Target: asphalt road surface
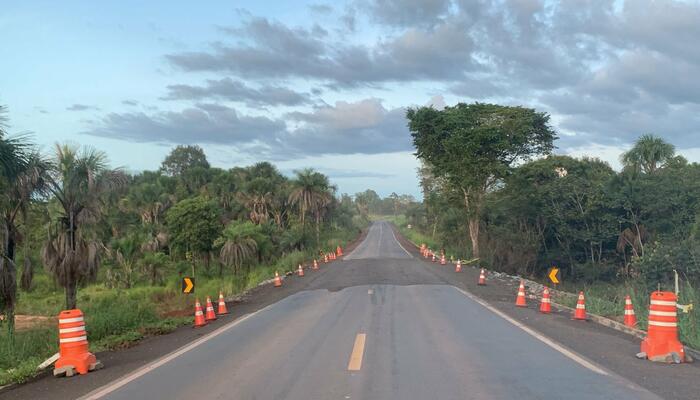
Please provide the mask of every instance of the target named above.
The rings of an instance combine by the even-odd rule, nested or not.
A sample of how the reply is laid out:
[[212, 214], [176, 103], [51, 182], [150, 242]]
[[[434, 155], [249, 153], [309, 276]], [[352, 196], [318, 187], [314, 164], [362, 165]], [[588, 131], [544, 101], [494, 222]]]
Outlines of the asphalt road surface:
[[103, 399], [231, 399], [248, 400], [287, 399], [609, 399], [659, 399], [656, 395], [597, 363], [531, 329], [459, 288], [450, 284], [399, 242], [389, 223], [379, 222], [373, 225], [364, 240], [343, 260], [307, 273], [306, 277], [285, 280], [285, 286], [304, 281], [305, 288], [246, 316], [224, 324], [185, 347], [92, 391], [84, 398]]

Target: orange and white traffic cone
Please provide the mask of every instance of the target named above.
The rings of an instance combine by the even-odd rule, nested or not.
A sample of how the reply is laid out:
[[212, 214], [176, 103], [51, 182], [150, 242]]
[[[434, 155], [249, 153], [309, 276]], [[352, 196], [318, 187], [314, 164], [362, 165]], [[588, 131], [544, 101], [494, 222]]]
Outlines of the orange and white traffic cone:
[[339, 244], [336, 248], [336, 256], [340, 257], [341, 255], [342, 257], [343, 253], [342, 249], [340, 245]]
[[440, 261], [440, 265], [446, 265], [446, 259], [444, 253], [441, 257]]
[[304, 276], [304, 272], [301, 264], [299, 264], [298, 267], [297, 273], [299, 277], [303, 277]]
[[677, 314], [677, 296], [672, 292], [668, 292], [654, 291], [650, 297], [650, 301], [647, 336], [641, 343], [641, 352], [636, 356], [640, 358], [646, 358], [651, 361], [680, 363], [686, 361], [686, 357], [683, 345], [678, 339]]
[[329, 254], [325, 254], [324, 257], [324, 263], [328, 263], [329, 260], [328, 255]]
[[455, 272], [459, 273], [462, 270], [461, 261], [462, 260], [458, 259], [455, 268]]
[[195, 306], [194, 327], [196, 328], [205, 326], [207, 324], [202, 307], [202, 306], [198, 299], [197, 298], [195, 302]]
[[485, 286], [486, 284], [486, 280], [485, 271], [483, 268], [480, 270], [480, 274], [478, 280], [478, 285], [481, 286]]
[[212, 321], [217, 319], [216, 315], [210, 296], [207, 296], [206, 301], [206, 305], [205, 320], [208, 321]]
[[312, 269], [317, 270], [319, 269], [318, 263], [316, 259], [314, 259], [312, 265]]
[[547, 314], [551, 313], [551, 302], [549, 290], [546, 286], [543, 291], [539, 312]]
[[219, 315], [228, 314], [228, 312], [224, 297], [222, 292], [220, 291], [219, 295], [218, 304], [218, 308], [217, 312]]
[[519, 307], [525, 307], [527, 306], [526, 302], [525, 291], [524, 281], [521, 281], [520, 284], [518, 291], [515, 305]]
[[274, 287], [281, 287], [282, 285], [282, 281], [277, 271], [275, 271], [274, 283]]
[[631, 327], [635, 327], [637, 323], [635, 312], [629, 295], [627, 295], [625, 299], [624, 316], [624, 325]]
[[588, 318], [586, 317], [585, 300], [584, 293], [581, 291], [578, 296], [578, 299], [576, 307], [574, 312], [573, 319], [578, 320], [585, 320]]
[[69, 310], [61, 311], [58, 318], [59, 322], [59, 358], [55, 363], [53, 372], [54, 376], [64, 375], [68, 377], [73, 376], [76, 372], [82, 375], [94, 370], [103, 367], [93, 354], [89, 352], [89, 347], [83, 313], [78, 309]]
[[433, 251], [432, 256], [432, 262], [437, 262], [437, 259], [435, 254]]

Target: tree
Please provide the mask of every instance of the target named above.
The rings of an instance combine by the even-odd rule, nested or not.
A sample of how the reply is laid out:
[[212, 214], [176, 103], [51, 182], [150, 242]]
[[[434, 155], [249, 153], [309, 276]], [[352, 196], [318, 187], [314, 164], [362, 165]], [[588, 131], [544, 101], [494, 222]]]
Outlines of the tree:
[[194, 168], [199, 167], [207, 169], [210, 167], [205, 154], [202, 148], [196, 145], [179, 145], [173, 149], [161, 164], [161, 171], [170, 176], [182, 176], [188, 171]]
[[647, 133], [639, 138], [632, 149], [624, 153], [621, 157], [623, 164], [634, 171], [649, 174], [655, 173], [659, 167], [674, 159], [675, 151], [675, 147], [661, 138]]
[[292, 189], [289, 198], [289, 203], [298, 207], [301, 222], [303, 228], [305, 225], [305, 214], [310, 211], [315, 218], [316, 226], [316, 241], [317, 247], [320, 243], [320, 222], [325, 209], [329, 205], [332, 200], [331, 187], [326, 176], [311, 169], [305, 169], [300, 171], [296, 171], [296, 179], [292, 181]]
[[112, 190], [126, 184], [126, 177], [121, 171], [108, 168], [106, 155], [91, 148], [80, 149], [75, 146], [57, 144], [47, 177], [47, 188], [54, 197], [55, 217], [42, 253], [44, 263], [60, 285], [65, 288], [66, 309], [76, 308], [78, 284], [95, 277], [100, 263], [100, 255], [103, 245], [93, 230], [94, 226], [104, 214], [104, 198]]
[[2, 211], [3, 227], [2, 257], [0, 261], [0, 312], [4, 313], [8, 322], [8, 328], [11, 335], [14, 331], [14, 310], [17, 296], [16, 279], [15, 254], [18, 232], [15, 221], [19, 213], [25, 211], [35, 187], [32, 183], [37, 183], [33, 179], [34, 165], [30, 160], [34, 154], [30, 152], [30, 145], [25, 135], [8, 139], [6, 135], [7, 120], [4, 107], [0, 106], [0, 210]]
[[[240, 223], [232, 223], [227, 226], [220, 237], [216, 241], [215, 245], [220, 248], [220, 261], [222, 265], [233, 266], [235, 275], [239, 272], [241, 266], [247, 261], [254, 258], [258, 253], [259, 245], [267, 240], [261, 226], [248, 221]], [[218, 275], [222, 274], [221, 268]]]
[[513, 165], [551, 152], [556, 135], [549, 125], [549, 115], [526, 108], [477, 103], [471, 104], [461, 103], [439, 111], [431, 107], [407, 109], [407, 117], [417, 157], [431, 165], [433, 173], [446, 179], [461, 192], [464, 206], [468, 215], [467, 220], [473, 257], [479, 258], [479, 227], [485, 194], [508, 174]]
[[163, 269], [168, 265], [168, 256], [161, 252], [147, 252], [137, 261], [143, 271], [145, 276], [149, 279], [151, 285], [154, 286], [162, 282]]
[[167, 211], [166, 218], [166, 224], [170, 235], [169, 239], [172, 246], [180, 251], [198, 253], [204, 257], [205, 269], [209, 269], [210, 254], [214, 242], [220, 235], [222, 228], [220, 220], [221, 210], [216, 202], [203, 197], [199, 196], [180, 201]]

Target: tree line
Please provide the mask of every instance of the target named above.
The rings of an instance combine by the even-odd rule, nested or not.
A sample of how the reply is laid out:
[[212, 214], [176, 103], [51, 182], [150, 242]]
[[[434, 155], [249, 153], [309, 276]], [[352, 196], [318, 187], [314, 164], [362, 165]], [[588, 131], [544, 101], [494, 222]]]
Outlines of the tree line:
[[0, 106], [0, 217], [2, 224], [0, 270], [0, 309], [11, 331], [19, 291], [32, 291], [35, 265], [41, 265], [65, 291], [65, 308], [76, 308], [78, 288], [99, 279], [108, 287], [129, 288], [137, 284], [160, 285], [168, 272], [193, 273], [196, 265], [199, 273], [220, 275], [227, 269], [238, 275], [295, 251], [320, 251], [332, 245], [325, 237], [339, 231], [356, 231], [367, 223], [351, 196], [339, 194], [326, 175], [311, 169], [298, 170], [292, 178], [283, 175], [269, 162], [260, 162], [251, 166], [225, 169], [211, 167], [202, 149], [197, 146], [176, 146], [165, 159], [158, 170], [130, 174], [122, 169], [110, 167], [106, 154], [96, 149], [68, 144], [56, 144], [51, 152], [41, 153], [27, 135], [8, 135], [6, 114]]
[[550, 266], [563, 266], [567, 280], [600, 281], [614, 282], [629, 279], [640, 279], [655, 289], [658, 284], [671, 284], [674, 269], [690, 282], [700, 283], [700, 165], [677, 155], [674, 146], [657, 136], [649, 134], [641, 136], [632, 148], [621, 156], [622, 171], [615, 171], [605, 162], [593, 157], [576, 158], [552, 153], [557, 135], [549, 122], [549, 115], [528, 108], [476, 103], [458, 105], [440, 110], [424, 107], [407, 110], [407, 116], [417, 155], [423, 164], [418, 173], [424, 198], [423, 202], [413, 204], [406, 212], [409, 221], [447, 247], [463, 249], [486, 265], [508, 272], [541, 277]]

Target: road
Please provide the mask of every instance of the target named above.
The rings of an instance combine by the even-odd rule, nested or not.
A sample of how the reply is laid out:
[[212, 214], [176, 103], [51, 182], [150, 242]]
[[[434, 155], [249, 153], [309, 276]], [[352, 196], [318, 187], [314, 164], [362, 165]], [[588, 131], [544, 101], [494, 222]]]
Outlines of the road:
[[245, 316], [222, 325], [183, 349], [94, 390], [84, 398], [118, 399], [335, 399], [656, 399], [660, 397], [523, 325], [456, 286], [451, 285], [398, 240], [390, 225], [383, 221], [373, 224], [364, 240], [343, 261], [321, 266], [321, 271], [308, 271], [307, 277], [286, 279], [284, 286], [305, 280], [305, 288]]

